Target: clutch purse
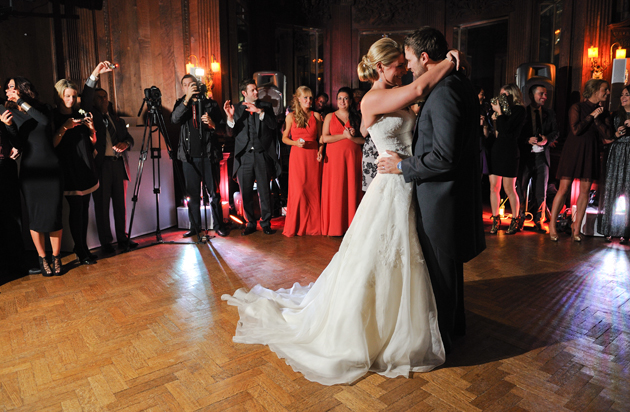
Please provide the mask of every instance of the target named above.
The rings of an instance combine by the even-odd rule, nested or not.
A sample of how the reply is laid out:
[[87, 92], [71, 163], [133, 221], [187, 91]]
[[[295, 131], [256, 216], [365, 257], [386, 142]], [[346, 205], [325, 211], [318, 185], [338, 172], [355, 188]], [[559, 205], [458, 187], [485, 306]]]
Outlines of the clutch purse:
[[511, 109], [510, 102], [507, 96], [503, 94], [500, 95], [492, 98], [491, 100], [491, 104], [493, 105], [497, 104], [500, 106], [502, 114], [509, 116], [511, 115]]

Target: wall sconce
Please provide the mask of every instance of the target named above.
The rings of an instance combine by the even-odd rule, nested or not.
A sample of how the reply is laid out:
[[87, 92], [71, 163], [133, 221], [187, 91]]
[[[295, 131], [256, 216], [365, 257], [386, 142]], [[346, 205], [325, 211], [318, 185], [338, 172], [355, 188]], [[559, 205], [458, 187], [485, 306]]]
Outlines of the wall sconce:
[[[198, 65], [198, 59], [196, 55], [190, 55], [188, 61], [189, 61], [186, 65], [186, 73], [194, 76], [198, 78], [204, 77], [205, 73], [205, 69], [202, 67]], [[192, 57], [194, 57], [196, 62], [194, 65], [192, 62]]]
[[598, 54], [598, 47], [591, 46], [588, 50], [588, 58], [591, 59], [591, 70], [593, 79], [603, 79], [603, 71], [605, 68], [597, 62]]
[[213, 73], [217, 73], [221, 71], [220, 66], [220, 64], [216, 59], [214, 54], [212, 54], [211, 57], [211, 70]]
[[616, 44], [618, 46], [615, 50], [615, 59], [625, 59], [626, 57], [626, 49], [623, 49], [619, 43], [616, 42], [611, 45], [610, 54], [610, 58], [612, 62], [613, 50]]

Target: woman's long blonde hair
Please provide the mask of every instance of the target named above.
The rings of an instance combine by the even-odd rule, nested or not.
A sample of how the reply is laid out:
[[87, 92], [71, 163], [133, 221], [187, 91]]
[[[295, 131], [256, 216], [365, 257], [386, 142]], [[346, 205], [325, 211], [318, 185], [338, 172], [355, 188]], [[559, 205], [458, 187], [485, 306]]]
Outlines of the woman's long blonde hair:
[[293, 97], [291, 105], [294, 118], [296, 124], [298, 128], [306, 128], [308, 124], [309, 118], [306, 112], [302, 108], [299, 101], [300, 98], [308, 95], [312, 96], [312, 92], [310, 88], [306, 86], [300, 86], [296, 91]]
[[506, 91], [508, 95], [512, 96], [513, 100], [512, 104], [514, 105], [518, 105], [523, 106], [523, 98], [522, 93], [518, 86], [515, 84], [511, 83], [503, 86], [502, 89]]

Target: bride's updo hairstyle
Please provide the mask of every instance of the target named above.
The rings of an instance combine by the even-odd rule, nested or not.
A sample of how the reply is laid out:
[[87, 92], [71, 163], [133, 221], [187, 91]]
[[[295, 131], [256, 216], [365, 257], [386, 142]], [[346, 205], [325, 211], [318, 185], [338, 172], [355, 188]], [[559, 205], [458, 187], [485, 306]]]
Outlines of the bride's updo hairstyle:
[[362, 59], [357, 68], [359, 80], [365, 82], [374, 82], [378, 80], [379, 76], [376, 67], [379, 62], [384, 66], [388, 66], [395, 62], [403, 52], [403, 47], [391, 38], [382, 38], [372, 44], [367, 54], [362, 57]]

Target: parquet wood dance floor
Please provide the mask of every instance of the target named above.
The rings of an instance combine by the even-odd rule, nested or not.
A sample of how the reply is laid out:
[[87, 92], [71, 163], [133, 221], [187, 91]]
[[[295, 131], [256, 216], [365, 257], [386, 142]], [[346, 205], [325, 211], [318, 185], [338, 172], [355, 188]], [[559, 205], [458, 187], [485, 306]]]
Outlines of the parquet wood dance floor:
[[[222, 294], [261, 283], [272, 289], [314, 281], [338, 248], [340, 238], [265, 236], [261, 231], [243, 238], [237, 229], [227, 238], [214, 238], [209, 245], [160, 245], [100, 259], [96, 265], [76, 267], [61, 277], [28, 276], [0, 286], [0, 411], [285, 411], [479, 411], [630, 411], [630, 248], [617, 243], [607, 244], [600, 238], [588, 238], [579, 245], [564, 235], [556, 245], [545, 236], [526, 231], [513, 236], [487, 234], [488, 250], [465, 266], [468, 336], [457, 342], [445, 365], [431, 372], [392, 380], [370, 373], [355, 384], [326, 387], [307, 381], [264, 346], [236, 344], [231, 341], [238, 317], [237, 310], [219, 299]], [[166, 234], [165, 238], [178, 239], [182, 231]], [[74, 255], [64, 258], [66, 265]]]

